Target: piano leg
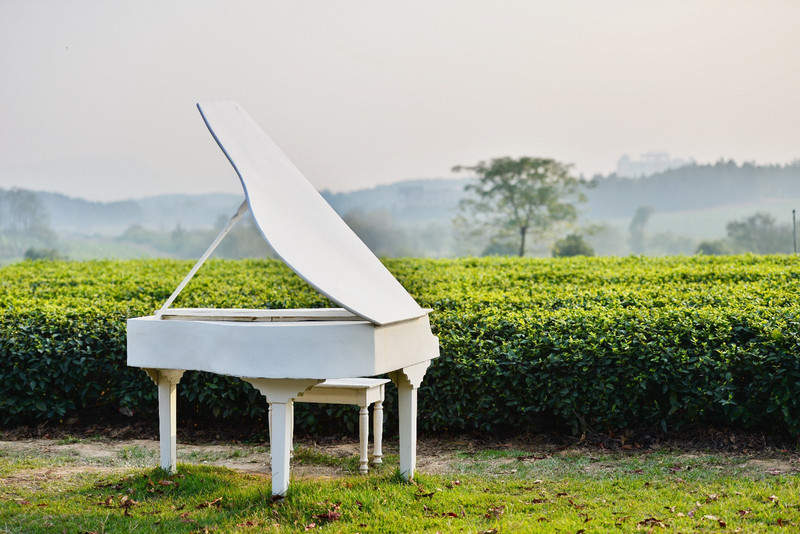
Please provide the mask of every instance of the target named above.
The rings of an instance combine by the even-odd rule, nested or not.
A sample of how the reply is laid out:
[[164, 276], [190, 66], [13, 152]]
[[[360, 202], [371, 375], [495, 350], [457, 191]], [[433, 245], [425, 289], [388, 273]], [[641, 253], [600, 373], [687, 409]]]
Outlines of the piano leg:
[[184, 373], [184, 370], [144, 369], [150, 377], [156, 384], [158, 389], [159, 415], [160, 459], [162, 469], [171, 473], [175, 473], [177, 464], [176, 451], [176, 409], [177, 385]]
[[283, 379], [247, 378], [241, 378], [260, 391], [271, 405], [270, 453], [271, 457], [272, 485], [272, 495], [285, 495], [288, 490], [290, 477], [290, 455], [293, 427], [293, 400], [302, 393], [323, 381], [315, 379]]
[[408, 479], [413, 479], [415, 469], [416, 461], [417, 417], [417, 389], [407, 383], [398, 385], [399, 431], [399, 441], [400, 471], [403, 476]]
[[413, 479], [416, 463], [417, 415], [417, 390], [421, 383], [425, 373], [431, 362], [427, 361], [390, 373], [391, 378], [398, 388], [399, 436], [400, 473], [407, 479]]
[[368, 450], [369, 428], [369, 410], [368, 406], [361, 406], [359, 413], [360, 460], [359, 470], [360, 474], [367, 474], [368, 470]]
[[290, 401], [281, 403], [277, 402], [272, 403], [272, 416], [273, 420], [270, 438], [270, 445], [272, 480], [272, 495], [284, 495], [288, 489], [290, 477], [291, 412]]

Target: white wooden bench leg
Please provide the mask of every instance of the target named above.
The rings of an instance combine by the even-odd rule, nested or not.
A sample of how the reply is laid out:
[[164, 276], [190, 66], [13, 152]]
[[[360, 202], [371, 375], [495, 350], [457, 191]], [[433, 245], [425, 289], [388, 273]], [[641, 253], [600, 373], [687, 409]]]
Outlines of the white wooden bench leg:
[[383, 410], [381, 401], [378, 401], [373, 404], [373, 423], [374, 431], [373, 464], [382, 464], [382, 445], [383, 423]]
[[359, 428], [360, 450], [360, 459], [359, 472], [365, 475], [368, 471], [368, 451], [369, 429], [369, 411], [368, 406], [361, 406], [359, 413]]
[[156, 384], [158, 392], [159, 416], [160, 464], [162, 469], [171, 473], [175, 473], [177, 464], [176, 443], [176, 419], [177, 385], [185, 371], [182, 370], [144, 369], [150, 377]]
[[294, 422], [294, 404], [293, 400], [289, 400], [287, 404], [288, 414], [290, 426], [289, 437], [289, 453], [291, 459], [293, 456], [294, 446], [293, 442]]

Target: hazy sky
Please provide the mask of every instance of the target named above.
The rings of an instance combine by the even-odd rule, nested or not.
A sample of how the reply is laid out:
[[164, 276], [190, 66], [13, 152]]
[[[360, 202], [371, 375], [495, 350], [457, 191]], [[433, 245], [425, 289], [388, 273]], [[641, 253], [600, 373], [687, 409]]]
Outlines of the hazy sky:
[[711, 162], [720, 158], [784, 164], [800, 156], [800, 1], [687, 0], [419, 1], [386, 2], [370, 1], [71, 1], [1, 0], [0, 13], [0, 186], [57, 191], [98, 201], [170, 193], [240, 191], [237, 177], [206, 129], [194, 105], [196, 101], [230, 99], [238, 101], [319, 189], [348, 190], [413, 178], [452, 176], [451, 166], [507, 155], [552, 157], [572, 164], [583, 175], [612, 172], [622, 153], [634, 157], [651, 150], [667, 151], [673, 156]]

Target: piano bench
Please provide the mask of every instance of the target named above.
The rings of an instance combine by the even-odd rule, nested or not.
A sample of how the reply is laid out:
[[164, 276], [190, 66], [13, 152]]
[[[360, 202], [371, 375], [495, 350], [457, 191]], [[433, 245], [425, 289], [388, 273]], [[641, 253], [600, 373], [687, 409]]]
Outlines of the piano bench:
[[[373, 405], [373, 429], [374, 433], [373, 464], [382, 464], [383, 410], [382, 405], [385, 398], [385, 385], [390, 379], [358, 378], [349, 378], [345, 379], [329, 379], [311, 388], [295, 398], [294, 402], [313, 403], [346, 404], [360, 406], [359, 419], [360, 463], [359, 468], [360, 474], [366, 474], [368, 470], [369, 405]], [[269, 408], [270, 434], [272, 431], [272, 404]]]

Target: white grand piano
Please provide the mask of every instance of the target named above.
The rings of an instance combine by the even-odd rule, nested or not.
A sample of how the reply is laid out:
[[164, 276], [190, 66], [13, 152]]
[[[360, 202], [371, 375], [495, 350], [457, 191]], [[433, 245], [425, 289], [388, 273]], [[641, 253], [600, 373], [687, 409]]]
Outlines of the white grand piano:
[[[197, 105], [210, 132], [238, 174], [246, 198], [235, 215], [166, 302], [154, 315], [127, 320], [127, 364], [145, 369], [158, 388], [162, 468], [174, 471], [176, 464], [176, 389], [184, 370], [199, 370], [239, 377], [256, 387], [272, 406], [271, 445], [272, 494], [284, 495], [289, 485], [293, 400], [326, 379], [366, 377], [388, 373], [398, 389], [400, 471], [408, 478], [413, 477], [416, 460], [417, 390], [432, 359], [439, 355], [438, 339], [431, 333], [427, 309], [422, 309], [363, 243], [356, 236], [270, 138], [235, 102], [211, 102]], [[177, 309], [169, 306], [235, 223], [245, 214], [248, 208], [266, 241], [287, 266], [341, 308], [301, 309]]]

